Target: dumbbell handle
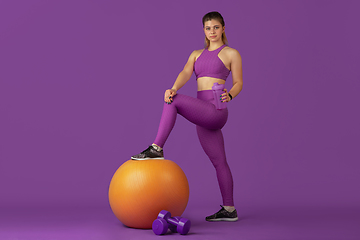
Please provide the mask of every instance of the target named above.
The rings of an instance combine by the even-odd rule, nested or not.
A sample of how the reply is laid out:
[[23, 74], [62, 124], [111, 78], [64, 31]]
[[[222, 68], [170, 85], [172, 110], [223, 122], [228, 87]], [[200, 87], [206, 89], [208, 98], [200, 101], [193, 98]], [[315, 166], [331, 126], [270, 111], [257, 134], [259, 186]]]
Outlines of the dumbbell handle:
[[190, 220], [184, 218], [180, 218], [178, 221], [176, 218], [169, 217], [168, 219], [167, 217], [167, 222], [171, 225], [176, 226], [176, 231], [183, 235], [187, 234], [189, 232], [191, 224]]
[[177, 226], [179, 223], [180, 222], [175, 219], [171, 217], [167, 219], [167, 222], [173, 225]]

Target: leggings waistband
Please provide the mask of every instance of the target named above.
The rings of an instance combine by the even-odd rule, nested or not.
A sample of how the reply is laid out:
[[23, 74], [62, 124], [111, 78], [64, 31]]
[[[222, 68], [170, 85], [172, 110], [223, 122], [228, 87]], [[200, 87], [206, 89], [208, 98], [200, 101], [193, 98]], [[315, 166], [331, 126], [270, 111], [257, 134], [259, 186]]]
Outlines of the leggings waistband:
[[207, 101], [212, 101], [214, 100], [213, 91], [211, 90], [201, 90], [203, 91], [198, 91], [197, 94], [197, 98], [200, 99]]

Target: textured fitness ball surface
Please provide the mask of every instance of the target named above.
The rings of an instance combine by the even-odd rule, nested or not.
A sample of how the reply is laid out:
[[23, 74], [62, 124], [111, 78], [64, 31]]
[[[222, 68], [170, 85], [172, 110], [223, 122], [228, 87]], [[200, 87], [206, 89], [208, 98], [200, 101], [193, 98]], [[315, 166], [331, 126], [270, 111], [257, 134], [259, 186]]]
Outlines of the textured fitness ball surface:
[[168, 160], [128, 160], [117, 169], [111, 181], [109, 189], [109, 200], [111, 208], [116, 217], [125, 225], [129, 227], [136, 228], [151, 229], [152, 223], [157, 217], [161, 210], [167, 210], [174, 216], [181, 216], [187, 206], [189, 195], [189, 186], [186, 176], [180, 167], [172, 161]]

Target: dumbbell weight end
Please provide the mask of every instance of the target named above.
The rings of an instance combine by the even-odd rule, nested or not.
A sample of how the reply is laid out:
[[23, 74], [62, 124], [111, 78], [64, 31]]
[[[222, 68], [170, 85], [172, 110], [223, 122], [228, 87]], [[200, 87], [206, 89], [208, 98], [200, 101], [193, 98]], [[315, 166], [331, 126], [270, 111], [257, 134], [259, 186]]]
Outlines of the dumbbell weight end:
[[182, 217], [178, 223], [177, 227], [177, 231], [182, 235], [186, 235], [189, 231], [191, 226], [191, 221], [187, 219], [183, 218]]
[[168, 229], [169, 225], [168, 222], [163, 219], [158, 219], [154, 220], [154, 221], [152, 225], [153, 232], [157, 235], [162, 235], [166, 233]]

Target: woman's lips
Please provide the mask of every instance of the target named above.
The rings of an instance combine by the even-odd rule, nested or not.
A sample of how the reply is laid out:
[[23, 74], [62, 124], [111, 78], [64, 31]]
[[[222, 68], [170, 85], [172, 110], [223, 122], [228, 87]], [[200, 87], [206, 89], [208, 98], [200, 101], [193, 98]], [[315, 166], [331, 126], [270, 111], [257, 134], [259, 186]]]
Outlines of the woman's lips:
[[210, 38], [215, 38], [217, 36], [210, 36]]

